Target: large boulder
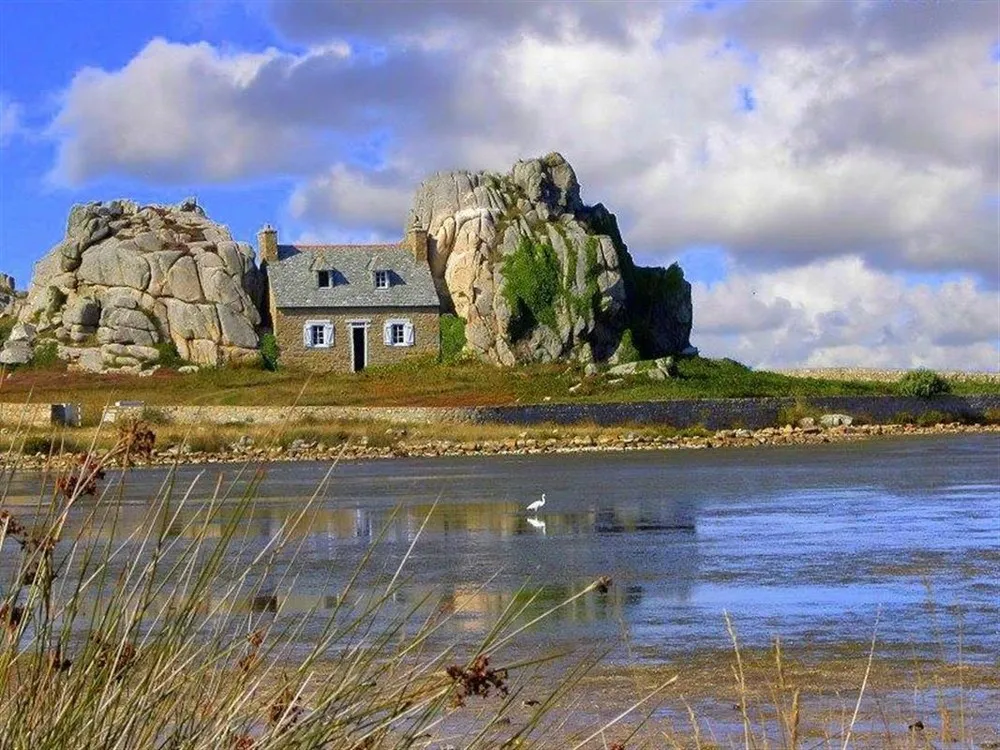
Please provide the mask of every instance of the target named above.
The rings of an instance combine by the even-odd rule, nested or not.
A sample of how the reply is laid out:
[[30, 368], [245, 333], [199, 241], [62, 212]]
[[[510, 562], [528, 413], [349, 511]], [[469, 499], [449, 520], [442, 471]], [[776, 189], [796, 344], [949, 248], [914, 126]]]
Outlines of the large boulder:
[[[415, 197], [412, 218], [428, 231], [429, 262], [442, 303], [466, 321], [466, 351], [496, 364], [567, 359], [583, 362], [614, 360], [627, 337], [647, 359], [677, 353], [690, 345], [691, 313], [690, 288], [679, 269], [642, 269], [635, 266], [620, 235], [614, 215], [601, 205], [587, 206], [581, 200], [579, 182], [570, 164], [558, 153], [516, 163], [508, 174], [458, 171], [436, 174], [421, 184]], [[649, 274], [669, 276], [670, 284], [647, 283]]]
[[261, 274], [254, 262], [254, 250], [249, 244], [234, 241], [227, 228], [211, 221], [192, 198], [176, 206], [142, 205], [123, 200], [77, 205], [70, 211], [65, 238], [36, 263], [32, 282], [18, 319], [35, 326], [40, 336], [53, 336], [63, 343], [68, 362], [84, 362], [91, 370], [99, 361], [105, 366], [155, 363], [156, 345], [173, 341], [182, 357], [207, 366], [250, 358], [257, 351], [263, 286]]

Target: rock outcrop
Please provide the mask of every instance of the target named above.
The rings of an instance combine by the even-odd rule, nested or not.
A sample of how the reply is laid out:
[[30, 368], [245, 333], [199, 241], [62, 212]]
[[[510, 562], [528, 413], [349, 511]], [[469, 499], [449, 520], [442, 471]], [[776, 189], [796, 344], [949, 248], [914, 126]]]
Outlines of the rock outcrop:
[[73, 206], [64, 239], [35, 264], [33, 280], [18, 320], [33, 329], [26, 339], [29, 343], [52, 337], [60, 343], [59, 356], [89, 370], [121, 369], [133, 372], [155, 363], [160, 357], [159, 345], [172, 341], [181, 358], [207, 366], [256, 357], [263, 279], [254, 263], [254, 250], [249, 244], [234, 241], [227, 228], [211, 221], [192, 198], [172, 207], [155, 205], [143, 206], [124, 200]]
[[0, 273], [0, 317], [16, 317], [22, 302], [22, 298], [16, 290], [16, 284], [14, 278], [8, 274]]
[[475, 356], [505, 366], [519, 362], [570, 359], [582, 362], [615, 361], [638, 356], [653, 358], [688, 350], [692, 316], [690, 287], [679, 268], [646, 269], [635, 266], [620, 235], [615, 216], [602, 205], [588, 206], [581, 201], [580, 186], [571, 165], [555, 152], [539, 159], [517, 162], [508, 174], [460, 171], [436, 174], [419, 186], [414, 203], [413, 216], [428, 232], [429, 260], [442, 302], [466, 322], [466, 350]]

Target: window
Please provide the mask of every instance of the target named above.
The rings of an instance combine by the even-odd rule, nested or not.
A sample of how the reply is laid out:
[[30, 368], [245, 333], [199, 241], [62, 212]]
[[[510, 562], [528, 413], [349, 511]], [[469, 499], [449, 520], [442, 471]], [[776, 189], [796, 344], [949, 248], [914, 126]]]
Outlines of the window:
[[414, 332], [412, 323], [409, 320], [401, 319], [386, 321], [384, 328], [384, 342], [386, 346], [401, 346], [405, 347], [414, 345]]
[[332, 272], [328, 270], [319, 270], [317, 272], [318, 288], [329, 288], [333, 286]]
[[390, 278], [388, 270], [378, 270], [374, 272], [374, 281], [376, 289], [388, 289], [390, 285]]
[[330, 321], [307, 321], [303, 329], [303, 343], [306, 348], [329, 348], [333, 346], [334, 330]]

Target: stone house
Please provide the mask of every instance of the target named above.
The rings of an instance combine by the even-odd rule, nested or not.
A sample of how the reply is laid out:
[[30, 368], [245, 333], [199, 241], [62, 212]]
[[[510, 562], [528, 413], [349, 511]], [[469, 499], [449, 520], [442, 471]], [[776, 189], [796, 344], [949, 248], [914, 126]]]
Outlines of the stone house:
[[439, 320], [440, 304], [428, 262], [427, 232], [414, 222], [402, 243], [369, 245], [279, 245], [276, 230], [267, 225], [257, 234], [260, 259], [268, 281], [268, 305], [271, 327], [279, 345], [282, 364], [325, 372], [356, 372], [371, 366], [392, 364], [414, 356], [439, 355]]

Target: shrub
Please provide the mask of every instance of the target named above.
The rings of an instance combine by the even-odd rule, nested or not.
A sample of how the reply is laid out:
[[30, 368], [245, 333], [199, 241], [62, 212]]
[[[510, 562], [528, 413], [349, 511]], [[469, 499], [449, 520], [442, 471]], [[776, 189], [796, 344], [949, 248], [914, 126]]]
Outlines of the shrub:
[[55, 340], [49, 339], [38, 342], [34, 347], [31, 359], [31, 366], [39, 368], [48, 368], [52, 367], [60, 362], [58, 355], [58, 344]]
[[22, 444], [21, 453], [27, 456], [38, 454], [50, 454], [53, 450], [53, 441], [51, 437], [47, 436], [37, 436], [32, 436], [26, 437]]
[[144, 422], [155, 425], [163, 425], [171, 423], [172, 419], [164, 410], [156, 407], [146, 406], [142, 408], [140, 419]]
[[940, 423], [950, 423], [957, 420], [950, 414], [936, 410], [929, 410], [923, 412], [916, 417], [916, 424], [923, 427], [930, 427]]
[[617, 352], [617, 360], [619, 364], [640, 361], [640, 353], [633, 341], [632, 330], [626, 330], [621, 338]]
[[464, 319], [452, 314], [441, 315], [440, 328], [441, 361], [445, 363], [454, 363], [461, 358], [466, 342], [465, 328], [466, 324]]
[[805, 401], [801, 399], [797, 399], [794, 405], [780, 408], [778, 412], [777, 421], [778, 426], [790, 425], [794, 426], [798, 424], [802, 419], [810, 417], [818, 421], [822, 411], [810, 405]]
[[176, 345], [172, 340], [167, 340], [154, 345], [159, 352], [159, 358], [157, 361], [162, 367], [175, 369], [188, 363], [180, 355]]
[[928, 398], [949, 393], [951, 389], [949, 383], [942, 377], [932, 370], [922, 368], [909, 372], [901, 378], [897, 385], [900, 395], [923, 398]]
[[273, 333], [266, 333], [261, 336], [259, 353], [260, 357], [260, 362], [262, 369], [269, 371], [277, 371], [279, 366], [280, 349], [276, 338]]

